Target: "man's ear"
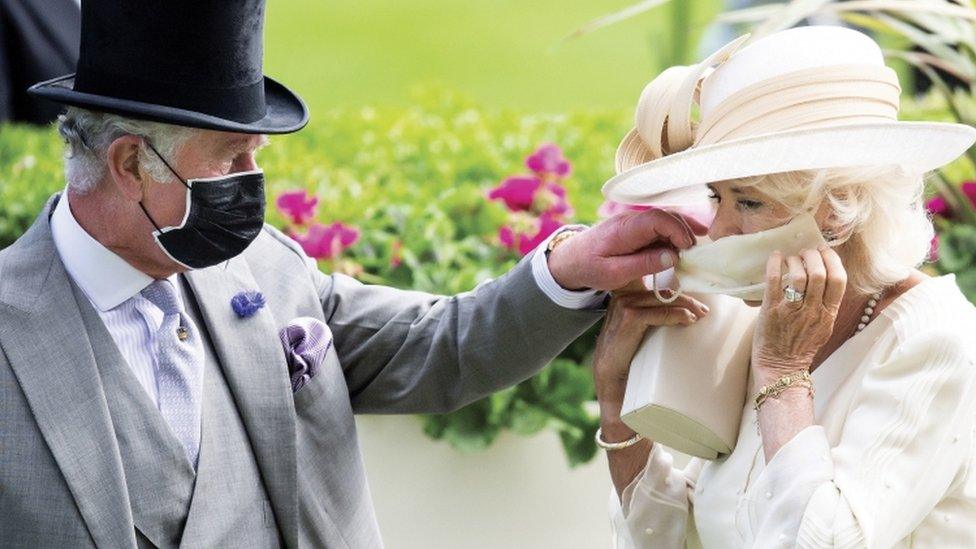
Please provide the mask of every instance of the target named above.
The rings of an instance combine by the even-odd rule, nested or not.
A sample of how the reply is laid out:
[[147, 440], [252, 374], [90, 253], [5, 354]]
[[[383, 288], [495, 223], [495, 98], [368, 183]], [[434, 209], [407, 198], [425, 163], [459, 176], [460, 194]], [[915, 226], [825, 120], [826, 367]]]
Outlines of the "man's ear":
[[148, 175], [141, 168], [139, 160], [139, 152], [142, 138], [134, 135], [124, 135], [114, 140], [107, 149], [106, 162], [109, 175], [119, 192], [127, 199], [138, 202], [143, 199], [143, 193]]

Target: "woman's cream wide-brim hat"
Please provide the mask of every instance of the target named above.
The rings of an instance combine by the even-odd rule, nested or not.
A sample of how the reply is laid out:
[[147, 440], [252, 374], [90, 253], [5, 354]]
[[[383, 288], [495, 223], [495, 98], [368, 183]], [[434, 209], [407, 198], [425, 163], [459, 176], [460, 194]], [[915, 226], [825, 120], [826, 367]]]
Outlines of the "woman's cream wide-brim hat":
[[[706, 199], [705, 183], [790, 171], [843, 167], [900, 165], [922, 173], [947, 164], [965, 152], [976, 140], [976, 129], [963, 124], [897, 121], [901, 89], [895, 72], [885, 65], [880, 46], [866, 34], [840, 26], [805, 26], [777, 32], [744, 46], [749, 36], [737, 38], [697, 65], [670, 67], [645, 87], [637, 107], [635, 128], [622, 140], [616, 155], [616, 175], [603, 186], [603, 194], [612, 201], [633, 204], [686, 204]], [[700, 123], [692, 122], [692, 109], [697, 103]]]

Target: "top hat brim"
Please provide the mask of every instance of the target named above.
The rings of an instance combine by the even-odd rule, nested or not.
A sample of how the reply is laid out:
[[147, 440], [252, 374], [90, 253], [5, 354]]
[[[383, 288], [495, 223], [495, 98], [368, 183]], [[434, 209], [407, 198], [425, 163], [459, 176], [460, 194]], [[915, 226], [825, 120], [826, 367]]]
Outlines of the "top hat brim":
[[789, 130], [747, 137], [689, 149], [656, 159], [634, 146], [633, 131], [621, 144], [617, 158], [619, 173], [604, 184], [602, 191], [607, 199], [626, 204], [684, 205], [690, 197], [705, 196], [704, 184], [776, 173], [817, 169], [899, 165], [917, 172], [928, 172], [950, 163], [969, 149], [976, 140], [976, 129], [967, 125], [954, 123], [911, 121], [892, 121]]
[[308, 123], [308, 109], [299, 96], [280, 83], [268, 77], [264, 77], [266, 113], [263, 118], [250, 122], [235, 121], [195, 111], [115, 97], [87, 93], [74, 90], [75, 75], [71, 74], [32, 85], [27, 91], [33, 95], [72, 106], [141, 119], [190, 127], [248, 134], [283, 134], [298, 131]]

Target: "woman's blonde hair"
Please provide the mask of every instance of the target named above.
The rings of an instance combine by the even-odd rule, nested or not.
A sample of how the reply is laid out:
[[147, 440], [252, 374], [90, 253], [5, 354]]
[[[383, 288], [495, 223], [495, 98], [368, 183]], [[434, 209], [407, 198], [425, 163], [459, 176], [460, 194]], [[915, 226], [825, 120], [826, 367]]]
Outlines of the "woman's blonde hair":
[[826, 204], [829, 215], [821, 228], [833, 236], [830, 245], [837, 247], [846, 263], [849, 290], [865, 294], [877, 292], [905, 278], [928, 257], [934, 232], [932, 222], [924, 206], [924, 174], [899, 166], [876, 166], [872, 167], [838, 168], [778, 173], [739, 180], [739, 185], [751, 185], [784, 205], [794, 213], [807, 212], [815, 215], [822, 204]]

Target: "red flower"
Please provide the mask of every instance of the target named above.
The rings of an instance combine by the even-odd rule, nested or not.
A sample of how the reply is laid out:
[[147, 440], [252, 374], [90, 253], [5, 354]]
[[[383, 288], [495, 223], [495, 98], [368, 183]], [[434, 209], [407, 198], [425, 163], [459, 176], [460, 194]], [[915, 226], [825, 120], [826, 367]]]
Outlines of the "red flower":
[[571, 169], [571, 164], [563, 155], [561, 150], [557, 145], [550, 143], [542, 145], [534, 152], [526, 158], [525, 165], [536, 174], [545, 179], [562, 179], [569, 176]]
[[513, 223], [499, 228], [499, 239], [506, 248], [518, 250], [521, 255], [526, 255], [532, 251], [563, 224], [556, 216], [546, 213], [537, 218], [526, 215], [518, 217], [513, 216]]
[[313, 195], [309, 196], [306, 190], [295, 190], [282, 193], [278, 197], [276, 201], [277, 208], [284, 214], [290, 217], [292, 223], [298, 225], [303, 225], [308, 221], [315, 217], [315, 212], [318, 201], [318, 197]]
[[299, 243], [305, 252], [311, 257], [317, 259], [333, 259], [350, 247], [359, 239], [359, 230], [337, 222], [328, 226], [318, 223], [312, 224], [308, 229], [307, 233], [303, 234], [293, 232], [290, 236]]

